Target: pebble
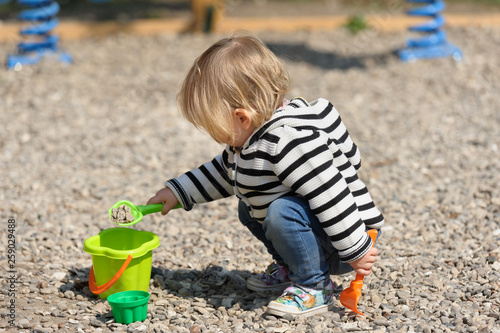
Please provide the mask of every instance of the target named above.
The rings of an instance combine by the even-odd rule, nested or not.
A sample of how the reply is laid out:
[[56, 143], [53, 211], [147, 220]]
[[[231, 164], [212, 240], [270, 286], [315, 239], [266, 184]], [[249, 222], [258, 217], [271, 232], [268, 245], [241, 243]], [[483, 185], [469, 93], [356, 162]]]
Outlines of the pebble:
[[95, 327], [99, 327], [103, 326], [103, 323], [95, 318], [91, 318], [90, 320], [90, 324]]
[[73, 299], [75, 298], [75, 295], [73, 291], [72, 290], [68, 290], [64, 292], [64, 295], [66, 298]]
[[28, 319], [23, 318], [18, 321], [18, 327], [21, 328], [27, 328], [32, 327], [32, 325]]
[[390, 326], [389, 320], [388, 322], [386, 319], [382, 319], [376, 318], [378, 319], [374, 319], [373, 323], [378, 326], [386, 326], [384, 327]]
[[[353, 35], [345, 31], [265, 33], [260, 36], [279, 54], [293, 79], [289, 97], [300, 96], [310, 100], [320, 97], [330, 98], [340, 112], [362, 154], [363, 166], [359, 173], [388, 222], [377, 245], [379, 253], [373, 274], [366, 278], [359, 304], [368, 318], [356, 317], [337, 302], [332, 312], [303, 319], [289, 315], [282, 318], [265, 315], [266, 305], [279, 295], [251, 292], [245, 288], [245, 279], [266, 269], [272, 257], [237, 220], [237, 200], [227, 199], [195, 207], [191, 212], [173, 211], [167, 216], [148, 214], [134, 228], [157, 233], [162, 244], [154, 250], [148, 316], [144, 322], [125, 325], [115, 323], [109, 304], [91, 293], [87, 284], [92, 257], [83, 250], [85, 239], [115, 225], [109, 220], [108, 209], [120, 199], [142, 204], [162, 187], [164, 181], [210, 160], [223, 149], [188, 123], [176, 111], [175, 99], [179, 84], [196, 57], [219, 38], [219, 34], [142, 36], [121, 35], [76, 41], [63, 41], [62, 47], [76, 58], [71, 66], [48, 62], [5, 73], [0, 77], [0, 122], [10, 125], [0, 132], [1, 154], [0, 172], [9, 179], [0, 192], [2, 216], [16, 216], [19, 260], [15, 267], [20, 277], [17, 330], [89, 332], [303, 332], [500, 332], [500, 227], [500, 173], [499, 146], [500, 102], [498, 95], [500, 60], [490, 48], [500, 43], [499, 28], [448, 28], [448, 39], [463, 49], [466, 58], [459, 64], [450, 59], [436, 59], [407, 64], [392, 56], [393, 50], [403, 44], [408, 32]], [[345, 289], [353, 274], [331, 278]], [[10, 46], [0, 48], [0, 58], [5, 59]], [[21, 204], [31, 192], [29, 211]], [[2, 320], [9, 314], [2, 309]]]
[[68, 309], [68, 304], [65, 302], [60, 302], [57, 304], [57, 308], [61, 311], [67, 311]]
[[223, 298], [221, 305], [225, 307], [225, 308], [229, 308], [233, 305], [234, 301], [234, 298], [229, 297]]
[[57, 272], [55, 273], [50, 277], [60, 281], [66, 278], [66, 274], [68, 273], [64, 272]]
[[200, 327], [201, 326], [195, 325], [193, 325], [189, 330], [190, 333], [201, 333], [202, 331]]
[[93, 306], [93, 310], [95, 310], [97, 312], [102, 314], [103, 313], [107, 312], [110, 306], [106, 303], [102, 302], [100, 303], [98, 303]]

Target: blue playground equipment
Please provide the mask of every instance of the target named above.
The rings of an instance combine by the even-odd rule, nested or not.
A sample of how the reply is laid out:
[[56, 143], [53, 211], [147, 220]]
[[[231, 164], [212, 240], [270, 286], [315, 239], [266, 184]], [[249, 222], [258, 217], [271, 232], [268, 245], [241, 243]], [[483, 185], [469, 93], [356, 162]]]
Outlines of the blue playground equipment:
[[461, 50], [447, 41], [446, 33], [443, 29], [445, 22], [442, 12], [445, 8], [445, 4], [443, 0], [408, 0], [406, 2], [423, 4], [422, 6], [411, 9], [407, 12], [408, 15], [430, 17], [429, 21], [410, 27], [408, 31], [419, 33], [424, 35], [420, 37], [408, 39], [404, 48], [397, 52], [401, 60], [407, 62], [413, 62], [418, 59], [427, 58], [447, 57], [450, 56], [455, 60], [460, 61], [464, 58]]
[[51, 57], [61, 62], [68, 63], [72, 63], [72, 57], [67, 53], [58, 50], [58, 45], [59, 39], [57, 35], [51, 34], [51, 31], [56, 28], [59, 22], [55, 16], [59, 12], [60, 8], [59, 4], [53, 0], [17, 0], [18, 4], [32, 8], [22, 10], [18, 16], [20, 20], [31, 23], [20, 30], [20, 34], [26, 38], [26, 40], [18, 44], [18, 54], [8, 56], [7, 61], [7, 68], [12, 69], [20, 65], [26, 65], [38, 63], [44, 57]]

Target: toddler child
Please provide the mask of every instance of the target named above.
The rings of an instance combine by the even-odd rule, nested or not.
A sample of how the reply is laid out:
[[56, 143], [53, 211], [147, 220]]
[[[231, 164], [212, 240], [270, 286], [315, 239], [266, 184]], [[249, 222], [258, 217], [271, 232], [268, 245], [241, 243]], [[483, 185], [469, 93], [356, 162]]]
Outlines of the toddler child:
[[186, 78], [178, 95], [178, 103], [183, 116], [195, 126], [207, 132], [215, 141], [226, 145], [224, 151], [209, 162], [176, 178], [166, 181], [165, 185], [147, 204], [163, 203], [162, 215], [166, 214], [179, 203], [188, 212], [194, 205], [236, 195], [239, 199], [239, 219], [266, 247], [274, 261], [262, 275], [249, 278], [246, 286], [253, 291], [283, 291], [282, 295], [268, 305], [267, 312], [279, 316], [287, 314], [307, 316], [327, 311], [333, 307], [333, 290], [330, 275], [342, 274], [353, 270], [362, 275], [370, 274], [377, 252], [365, 230], [382, 228], [384, 218], [375, 205], [364, 183], [358, 178], [357, 171], [360, 167], [360, 155], [337, 111], [328, 100], [320, 98], [310, 103], [301, 98], [286, 101], [285, 96], [289, 88], [289, 78], [278, 58], [257, 37], [250, 35], [240, 35], [223, 39], [211, 46], [195, 61]]

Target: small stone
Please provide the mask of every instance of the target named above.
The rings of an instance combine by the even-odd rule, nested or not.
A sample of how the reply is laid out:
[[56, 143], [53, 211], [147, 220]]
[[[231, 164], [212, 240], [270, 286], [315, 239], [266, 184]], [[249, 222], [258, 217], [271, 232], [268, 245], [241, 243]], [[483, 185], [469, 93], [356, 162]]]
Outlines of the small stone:
[[397, 294], [398, 298], [403, 299], [401, 300], [406, 300], [411, 297], [411, 294], [409, 292], [405, 291], [398, 291]]
[[500, 261], [495, 261], [491, 266], [494, 270], [499, 271], [500, 271]]
[[282, 333], [287, 331], [290, 329], [287, 327], [275, 327], [274, 329], [274, 333]]
[[68, 298], [69, 299], [74, 299], [75, 297], [75, 295], [73, 291], [69, 290], [68, 290], [64, 292], [64, 297]]
[[390, 326], [390, 322], [386, 319], [378, 318], [374, 320], [373, 323], [378, 326], [382, 326], [386, 327]]
[[231, 308], [234, 302], [234, 298], [229, 297], [225, 297], [225, 299], [224, 297], [221, 303], [222, 306], [226, 308]]
[[49, 285], [47, 281], [42, 281], [38, 283], [37, 286], [39, 289], [43, 289], [48, 288], [48, 284]]
[[424, 325], [422, 328], [422, 332], [425, 333], [432, 333], [432, 328], [427, 325]]
[[165, 279], [165, 283], [168, 288], [173, 291], [179, 291], [182, 287], [183, 289], [182, 283], [181, 285], [178, 281], [174, 280], [167, 279], [166, 281]]
[[163, 276], [157, 275], [154, 278], [154, 286], [163, 289], [165, 289], [166, 284], [165, 283]]
[[194, 325], [190, 327], [189, 332], [192, 333], [201, 333], [202, 331], [200, 327], [201, 326], [195, 325]]
[[52, 278], [60, 281], [66, 278], [67, 273], [65, 272], [58, 272], [54, 273], [51, 277]]
[[209, 312], [206, 308], [202, 307], [195, 307], [195, 310], [199, 312], [200, 314], [204, 315], [208, 315], [209, 313]]
[[95, 318], [91, 318], [90, 320], [90, 324], [95, 327], [99, 327], [103, 326], [103, 323], [97, 319]]
[[44, 295], [53, 294], [55, 293], [54, 289], [50, 287], [49, 288], [45, 288], [40, 290], [40, 293]]
[[108, 307], [105, 302], [101, 302], [96, 304], [93, 306], [94, 311], [95, 311], [101, 314], [106, 313], [108, 311]]
[[135, 328], [137, 331], [142, 332], [146, 331], [147, 327], [146, 325], [142, 324], [141, 324], [136, 328]]
[[153, 316], [153, 318], [155, 318], [161, 321], [165, 320], [167, 318], [166, 315], [165, 315], [161, 313], [154, 313]]
[[24, 318], [18, 321], [18, 327], [21, 328], [29, 328], [33, 326], [28, 319]]
[[359, 330], [358, 323], [356, 322], [348, 322], [341, 325], [341, 329], [344, 331], [353, 332], [351, 331]]
[[60, 302], [57, 304], [57, 308], [61, 311], [66, 311], [68, 308], [68, 304], [65, 302]]
[[408, 310], [403, 313], [403, 314], [406, 318], [411, 319], [416, 319], [417, 317], [413, 311]]
[[381, 300], [380, 296], [375, 294], [371, 294], [370, 297], [371, 302], [375, 304], [377, 304], [381, 302]]

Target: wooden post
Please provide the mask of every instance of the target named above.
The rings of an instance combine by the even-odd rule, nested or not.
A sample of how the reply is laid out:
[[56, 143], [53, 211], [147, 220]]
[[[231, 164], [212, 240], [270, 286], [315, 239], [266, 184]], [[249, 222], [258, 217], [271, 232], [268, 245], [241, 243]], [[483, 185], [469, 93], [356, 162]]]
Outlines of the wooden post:
[[224, 17], [225, 13], [225, 0], [192, 0], [192, 9], [193, 17], [192, 30], [196, 32], [202, 32], [209, 33], [217, 30], [220, 23]]

